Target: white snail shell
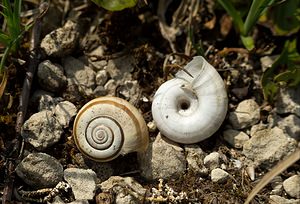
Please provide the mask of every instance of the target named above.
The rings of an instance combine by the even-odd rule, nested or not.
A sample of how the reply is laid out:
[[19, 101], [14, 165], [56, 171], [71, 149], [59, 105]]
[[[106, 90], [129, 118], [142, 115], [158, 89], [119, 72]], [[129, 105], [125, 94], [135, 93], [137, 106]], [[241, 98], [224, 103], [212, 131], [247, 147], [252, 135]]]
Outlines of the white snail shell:
[[92, 159], [100, 162], [109, 161], [120, 155], [124, 155], [131, 152], [146, 150], [149, 142], [149, 136], [146, 124], [142, 116], [136, 108], [124, 99], [113, 97], [100, 97], [90, 101], [81, 108], [75, 119], [73, 129], [73, 134], [76, 145], [83, 154]]
[[159, 130], [164, 135], [175, 142], [187, 144], [196, 143], [205, 139], [211, 136], [218, 130], [226, 116], [228, 103], [227, 95], [224, 83], [221, 77], [215, 69], [203, 57], [197, 56], [184, 67], [192, 76], [181, 70], [176, 73], [175, 78], [163, 83], [155, 93], [152, 105], [152, 112], [153, 118], [156, 123]]

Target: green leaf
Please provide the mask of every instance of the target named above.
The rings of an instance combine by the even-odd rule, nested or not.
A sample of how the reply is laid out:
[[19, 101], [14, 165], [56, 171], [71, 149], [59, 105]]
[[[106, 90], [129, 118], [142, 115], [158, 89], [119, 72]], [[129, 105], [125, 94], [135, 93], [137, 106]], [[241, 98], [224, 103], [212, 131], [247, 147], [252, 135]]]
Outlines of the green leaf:
[[254, 25], [255, 25], [259, 18], [274, 1], [275, 0], [253, 0], [249, 11], [244, 24], [244, 28], [243, 30], [244, 32], [242, 34], [247, 36], [251, 30], [252, 30]]
[[118, 11], [122, 10], [126, 8], [134, 7], [137, 3], [138, 0], [91, 0], [94, 2], [98, 5], [106, 9], [106, 10], [113, 11]]
[[300, 28], [300, 0], [287, 0], [269, 10], [269, 15], [271, 18], [274, 24], [275, 32], [279, 35], [283, 35], [295, 32]]
[[274, 81], [277, 83], [282, 83], [284, 85], [293, 86], [297, 86], [300, 82], [300, 68], [297, 68], [291, 71], [289, 70], [279, 74], [276, 77], [275, 75]]
[[247, 50], [252, 51], [250, 50], [254, 49], [255, 45], [253, 38], [250, 36], [241, 36], [243, 35], [240, 36], [243, 44]]
[[6, 46], [10, 43], [11, 39], [11, 37], [10, 36], [6, 34], [1, 31], [0, 32], [0, 42]]

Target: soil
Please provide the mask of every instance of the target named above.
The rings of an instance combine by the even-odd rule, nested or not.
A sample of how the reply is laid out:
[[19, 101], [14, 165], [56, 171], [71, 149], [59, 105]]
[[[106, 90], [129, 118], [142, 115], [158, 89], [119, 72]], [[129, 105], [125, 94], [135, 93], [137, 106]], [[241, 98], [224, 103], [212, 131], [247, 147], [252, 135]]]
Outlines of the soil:
[[[166, 78], [170, 79], [177, 69], [170, 69], [167, 76], [163, 69], [164, 60], [167, 55], [174, 52], [169, 43], [162, 35], [159, 26], [157, 14], [158, 1], [140, 1], [136, 7], [116, 12], [111, 12], [95, 6], [92, 2], [72, 1], [63, 11], [65, 5], [64, 1], [53, 0], [50, 11], [57, 8], [60, 17], [49, 20], [42, 25], [43, 37], [52, 30], [62, 26], [67, 18], [72, 18], [82, 24], [81, 39], [77, 49], [71, 55], [76, 58], [84, 56], [101, 45], [105, 48], [104, 59], [111, 59], [122, 53], [133, 55], [136, 67], [132, 74], [142, 88], [141, 93], [151, 100], [156, 90]], [[256, 44], [256, 50], [249, 52], [244, 49], [239, 39], [239, 35], [231, 25], [230, 17], [227, 23], [220, 24], [221, 19], [225, 18], [225, 12], [220, 9], [211, 9], [212, 1], [206, 0], [200, 6], [191, 23], [182, 22], [179, 27], [181, 31], [173, 42], [177, 53], [184, 53], [190, 57], [197, 55], [204, 54], [206, 58], [218, 71], [224, 80], [227, 87], [229, 102], [229, 111], [234, 110], [238, 103], [245, 99], [253, 98], [262, 107], [269, 105], [264, 99], [260, 81], [262, 73], [260, 58], [268, 53], [272, 55], [279, 54], [284, 44], [281, 39], [273, 35], [269, 28], [262, 25], [256, 26], [253, 34]], [[8, 161], [20, 161], [18, 154], [21, 150], [15, 145], [15, 141], [20, 139], [15, 130], [20, 95], [22, 91], [23, 82], [29, 61], [28, 45], [30, 36], [26, 35], [17, 56], [11, 56], [7, 62], [10, 66], [8, 83], [4, 94], [0, 102], [0, 191], [3, 197], [3, 190], [9, 180], [7, 172]], [[189, 200], [182, 203], [243, 203], [255, 185], [242, 169], [228, 168], [227, 172], [233, 177], [222, 185], [211, 182], [209, 178], [200, 178], [192, 172], [188, 172], [180, 178], [163, 181], [178, 192], [183, 191], [188, 193]], [[65, 167], [78, 166], [75, 155], [79, 152], [71, 138], [72, 134], [72, 124], [65, 130], [61, 140], [56, 144], [43, 152], [56, 157]], [[152, 187], [157, 187], [158, 181], [146, 181], [139, 175], [136, 154], [134, 153], [120, 157], [110, 163], [114, 168], [113, 175], [132, 176], [150, 192]], [[230, 147], [220, 136], [222, 131], [228, 122], [226, 119], [223, 125], [218, 132], [208, 139], [198, 144], [207, 153], [217, 151], [224, 153], [228, 158], [236, 158], [242, 153], [238, 150]], [[151, 104], [139, 100], [135, 105], [141, 110], [147, 123], [152, 121]], [[267, 186], [258, 195], [253, 203], [267, 203], [271, 187]], [[170, 26], [172, 20], [172, 16], [181, 1], [173, 1], [165, 14], [167, 22]], [[188, 25], [192, 28], [193, 41], [196, 42], [189, 50], [185, 50], [188, 34]], [[28, 190], [36, 190], [29, 187], [20, 179], [13, 174], [14, 180], [14, 189], [21, 187]], [[71, 101], [79, 108], [93, 98], [86, 97], [79, 101]], [[29, 104], [26, 119], [36, 112], [38, 108], [33, 104]], [[181, 67], [189, 61], [180, 55], [173, 55]], [[34, 91], [40, 89], [39, 85], [35, 76], [29, 98]], [[299, 162], [282, 174], [288, 176], [290, 172], [295, 172], [299, 166]], [[63, 58], [51, 58], [43, 55], [40, 60], [48, 59], [60, 63]], [[261, 121], [265, 123], [269, 110], [261, 112]], [[24, 147], [24, 151], [33, 151], [33, 147], [26, 143]], [[263, 176], [266, 172], [258, 169], [256, 173], [259, 177]], [[25, 2], [24, 9], [31, 9], [32, 4]], [[233, 69], [239, 73], [239, 78], [233, 78]], [[25, 60], [25, 64], [19, 64], [15, 58]], [[158, 130], [150, 134], [152, 139], [156, 137]], [[12, 203], [18, 203], [17, 198], [12, 196]], [[232, 92], [236, 88], [245, 88], [239, 92]], [[63, 90], [56, 96], [62, 96]], [[91, 26], [95, 27], [91, 32]], [[229, 47], [234, 49], [225, 50]]]

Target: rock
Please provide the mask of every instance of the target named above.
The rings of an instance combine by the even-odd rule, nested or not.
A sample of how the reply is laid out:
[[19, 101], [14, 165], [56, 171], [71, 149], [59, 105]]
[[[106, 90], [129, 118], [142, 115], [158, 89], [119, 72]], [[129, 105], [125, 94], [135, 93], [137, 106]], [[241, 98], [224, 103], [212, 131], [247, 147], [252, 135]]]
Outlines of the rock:
[[239, 103], [235, 111], [234, 112], [230, 112], [229, 116], [229, 120], [232, 125], [234, 129], [241, 129], [249, 127], [252, 125], [256, 124], [260, 119], [260, 109], [257, 103], [252, 99], [248, 99]]
[[300, 139], [300, 118], [299, 118], [293, 114], [290, 115], [277, 121], [278, 127], [282, 129], [290, 136], [295, 139], [299, 141]]
[[255, 166], [262, 166], [268, 168], [281, 159], [295, 150], [297, 144], [295, 140], [287, 135], [278, 127], [275, 127], [271, 129], [266, 129], [256, 132], [251, 138], [251, 139], [246, 142], [243, 147], [243, 153], [247, 158], [253, 162]]
[[108, 179], [108, 180], [101, 183], [100, 187], [103, 192], [113, 192], [116, 194], [115, 201], [116, 204], [121, 204], [126, 203], [137, 204], [142, 203], [144, 196], [146, 192], [146, 189], [145, 189], [131, 177], [127, 177], [123, 178], [119, 176], [113, 176]]
[[186, 158], [188, 167], [188, 170], [190, 170], [197, 174], [198, 174], [201, 176], [207, 176], [208, 174], [208, 170], [204, 165], [204, 161], [203, 161], [206, 155], [206, 153], [197, 145], [185, 145]]
[[107, 70], [101, 70], [97, 72], [96, 75], [96, 84], [99, 86], [104, 86], [108, 79], [108, 75], [106, 71]]
[[139, 163], [140, 165], [141, 175], [145, 178], [149, 180], [153, 180], [161, 178], [164, 179], [172, 178], [176, 178], [184, 173], [186, 166], [186, 162], [184, 152], [182, 148], [177, 144], [171, 141], [164, 137], [163, 138], [159, 132], [154, 142], [150, 143], [149, 147], [145, 153], [138, 154]]
[[118, 86], [117, 82], [113, 79], [109, 79], [111, 80], [108, 80], [106, 84], [104, 85], [104, 89], [108, 91], [108, 95], [113, 96], [115, 96], [117, 86]]
[[229, 174], [225, 171], [219, 168], [216, 168], [212, 170], [211, 173], [211, 180], [214, 182], [219, 183], [223, 183], [229, 178]]
[[62, 57], [71, 54], [77, 45], [78, 40], [79, 36], [78, 28], [77, 24], [69, 20], [68, 20], [62, 28], [59, 28], [46, 35], [42, 41], [41, 42], [41, 48], [45, 51], [48, 56], [57, 57]]
[[98, 183], [102, 182], [106, 180], [113, 175], [114, 171], [114, 170], [111, 163], [107, 162], [95, 162], [89, 159], [83, 157], [83, 155], [76, 154], [76, 158], [80, 159], [80, 156], [85, 163], [85, 164], [81, 166], [86, 166], [91, 169], [96, 173], [97, 177], [97, 183]]
[[155, 132], [157, 129], [157, 127], [154, 121], [151, 121], [147, 123], [147, 125], [149, 132]]
[[68, 168], [64, 170], [64, 179], [69, 183], [71, 187], [76, 200], [92, 200], [95, 195], [96, 187], [96, 173], [90, 169], [84, 169], [72, 168]]
[[109, 60], [107, 65], [106, 69], [110, 76], [110, 77], [116, 81], [122, 80], [125, 79], [131, 79], [131, 73], [134, 69], [134, 57], [130, 55], [126, 55], [119, 58]]
[[93, 95], [96, 97], [105, 96], [109, 93], [108, 92], [103, 86], [97, 86], [93, 91]]
[[283, 181], [283, 187], [287, 194], [292, 197], [295, 198], [300, 198], [300, 175], [295, 175], [293, 176], [292, 176]]
[[49, 60], [45, 60], [47, 61], [44, 61], [39, 64], [37, 72], [38, 80], [39, 83], [42, 88], [48, 91], [54, 92], [58, 92], [63, 90], [61, 89], [66, 86], [67, 82], [66, 78], [63, 71], [63, 67], [59, 66], [61, 65], [51, 63]]
[[245, 133], [244, 132], [231, 129], [227, 129], [229, 130], [225, 130], [223, 133], [224, 140], [230, 144], [232, 146], [236, 148], [242, 148], [244, 143], [249, 140], [249, 136]]
[[273, 65], [274, 61], [280, 56], [278, 55], [275, 55], [271, 56], [265, 56], [260, 58], [260, 60], [263, 73], [264, 72]]
[[39, 112], [32, 115], [23, 125], [21, 132], [21, 134], [25, 141], [30, 143], [32, 145], [38, 150], [42, 150], [46, 148], [51, 146], [57, 142], [58, 142], [63, 132], [63, 129], [59, 122], [54, 116], [55, 115], [51, 112], [53, 111], [44, 110], [44, 111]]
[[75, 105], [68, 101], [64, 101], [57, 104], [54, 110], [54, 113], [56, 118], [62, 127], [63, 126], [64, 128], [68, 127], [70, 121], [77, 113], [77, 109]]
[[67, 78], [67, 86], [65, 90], [62, 95], [64, 96], [62, 97], [66, 100], [74, 103], [80, 101], [83, 97], [83, 95], [79, 92], [79, 88], [77, 84], [75, 79], [73, 78]]
[[277, 113], [281, 114], [285, 114], [290, 113], [297, 115], [299, 118], [300, 116], [300, 86], [297, 86], [297, 88], [285, 88], [279, 89], [278, 95], [276, 99], [275, 105], [275, 109]]
[[59, 102], [63, 101], [63, 98], [59, 97], [54, 97], [53, 93], [48, 92], [43, 90], [39, 90], [35, 91], [31, 99], [32, 103], [38, 107], [38, 111], [47, 110], [53, 110], [53, 109]]
[[268, 125], [262, 123], [258, 123], [260, 124], [253, 125], [250, 130], [250, 135], [251, 137], [257, 132], [264, 129], [268, 128]]
[[90, 59], [89, 57], [88, 64], [88, 65], [92, 67], [96, 70], [102, 70], [106, 69], [108, 62], [105, 60], [98, 60], [94, 61], [90, 60]]
[[[65, 57], [63, 64], [66, 74], [67, 77], [71, 79], [73, 84], [77, 85], [79, 91], [85, 96], [91, 96], [93, 92], [93, 90], [96, 86], [96, 83], [95, 78], [96, 74], [94, 70], [89, 67], [84, 65], [84, 63], [79, 60], [72, 57], [67, 57], [66, 59]], [[68, 86], [71, 85], [68, 81]]]
[[217, 152], [213, 152], [211, 153], [204, 158], [204, 165], [210, 170], [214, 169], [218, 167], [220, 167], [220, 154]]
[[140, 88], [137, 80], [125, 80], [123, 84], [118, 87], [118, 93], [125, 99], [131, 103], [135, 103], [139, 99], [140, 95]]
[[300, 199], [287, 199], [283, 197], [276, 195], [270, 195], [270, 198], [269, 203], [272, 204], [298, 204], [300, 203]]
[[58, 182], [62, 181], [63, 177], [63, 168], [59, 161], [57, 160], [53, 157], [44, 153], [32, 153], [27, 156], [17, 165], [16, 170], [17, 175], [26, 183], [32, 187], [36, 188], [40, 188], [55, 187]]

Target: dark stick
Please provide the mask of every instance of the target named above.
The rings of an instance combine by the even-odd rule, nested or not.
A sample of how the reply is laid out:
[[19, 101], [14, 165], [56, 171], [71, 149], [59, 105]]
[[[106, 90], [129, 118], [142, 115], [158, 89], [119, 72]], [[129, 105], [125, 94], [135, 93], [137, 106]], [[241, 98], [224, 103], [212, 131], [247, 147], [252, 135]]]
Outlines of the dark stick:
[[22, 152], [20, 152], [20, 148], [22, 141], [21, 134], [21, 128], [24, 122], [27, 110], [30, 92], [34, 74], [37, 66], [38, 66], [40, 56], [37, 48], [38, 48], [41, 30], [41, 19], [37, 18], [35, 22], [32, 30], [32, 34], [30, 46], [30, 50], [29, 67], [26, 73], [23, 85], [22, 92], [20, 96], [19, 109], [17, 116], [15, 131], [16, 129], [16, 139], [13, 140], [11, 146], [12, 146], [11, 151], [9, 155], [10, 159], [8, 159], [6, 165], [5, 180], [2, 200], [2, 204], [6, 204], [10, 203], [13, 191], [14, 181], [15, 175], [16, 159], [20, 159], [22, 155]]

